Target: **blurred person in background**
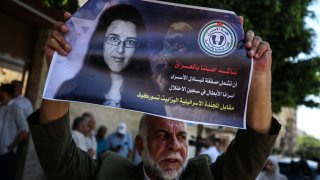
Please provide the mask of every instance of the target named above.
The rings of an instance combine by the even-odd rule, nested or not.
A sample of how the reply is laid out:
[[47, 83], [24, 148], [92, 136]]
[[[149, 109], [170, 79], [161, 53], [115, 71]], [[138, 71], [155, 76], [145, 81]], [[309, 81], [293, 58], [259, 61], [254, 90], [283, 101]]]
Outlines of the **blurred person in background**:
[[[14, 80], [10, 83], [13, 85], [14, 89], [14, 98], [13, 102], [22, 109], [25, 116], [25, 121], [27, 121], [27, 117], [33, 112], [33, 108], [31, 103], [29, 99], [23, 96], [22, 97], [23, 83], [22, 81]], [[20, 143], [17, 150], [17, 156], [16, 175], [16, 179], [21, 179], [23, 174], [26, 158], [28, 150], [29, 141], [28, 137], [24, 142]]]
[[201, 154], [206, 154], [211, 158], [211, 162], [215, 162], [217, 158], [220, 154], [220, 153], [216, 146], [218, 144], [220, 140], [216, 138], [214, 134], [209, 136], [205, 139], [205, 143], [204, 144], [206, 148]]
[[81, 149], [83, 151], [88, 152], [88, 154], [92, 157], [95, 155], [92, 149], [90, 149], [87, 145], [86, 138], [86, 134], [89, 132], [89, 128], [87, 119], [82, 117], [76, 117], [74, 121], [72, 127], [72, 137], [77, 147]]
[[14, 103], [14, 86], [10, 84], [2, 84], [0, 87], [0, 148], [0, 180], [14, 179], [16, 172], [16, 162], [19, 161], [17, 154], [17, 148], [21, 143], [26, 141], [28, 137], [29, 131], [28, 125], [24, 114], [22, 109]]
[[280, 173], [280, 168], [278, 162], [278, 160], [276, 156], [269, 156], [266, 162], [265, 166], [265, 170], [260, 173], [256, 179], [257, 180], [287, 180], [287, 177], [284, 175]]
[[31, 103], [29, 99], [23, 96], [22, 95], [23, 83], [20, 81], [15, 80], [10, 83], [13, 85], [14, 89], [14, 103], [16, 104], [23, 110], [25, 117], [27, 117], [33, 112], [33, 108]]
[[97, 142], [95, 136], [95, 126], [96, 122], [94, 117], [92, 113], [86, 112], [82, 114], [82, 117], [86, 119], [87, 120], [88, 130], [88, 131], [85, 138], [86, 139], [86, 143], [89, 150], [93, 152], [90, 153], [94, 154], [93, 157], [95, 159], [96, 159], [97, 151]]
[[106, 141], [105, 137], [107, 133], [107, 129], [105, 125], [104, 127], [103, 125], [99, 127], [96, 135], [95, 136], [97, 143], [97, 156], [99, 157], [103, 151], [104, 152], [107, 148], [107, 139]]
[[127, 131], [127, 127], [126, 123], [122, 122], [120, 122], [118, 126], [117, 131], [109, 135], [107, 139], [107, 149], [118, 153], [119, 154], [123, 157], [125, 157], [131, 160], [131, 159], [133, 155], [133, 142], [131, 136]]

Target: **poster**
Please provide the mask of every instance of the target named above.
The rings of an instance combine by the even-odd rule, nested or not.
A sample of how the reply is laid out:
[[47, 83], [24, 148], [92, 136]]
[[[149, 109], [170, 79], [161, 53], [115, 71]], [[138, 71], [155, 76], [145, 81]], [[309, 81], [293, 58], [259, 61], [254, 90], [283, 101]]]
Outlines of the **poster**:
[[247, 57], [247, 52], [244, 46], [244, 32], [236, 14], [230, 11], [183, 5], [151, 0], [103, 0], [91, 0], [80, 8], [66, 24], [71, 30], [64, 36], [74, 49], [66, 57], [54, 54], [46, 84], [43, 98], [97, 104], [114, 108], [119, 108], [148, 113], [182, 121], [245, 128], [246, 108], [252, 68], [252, 59]]

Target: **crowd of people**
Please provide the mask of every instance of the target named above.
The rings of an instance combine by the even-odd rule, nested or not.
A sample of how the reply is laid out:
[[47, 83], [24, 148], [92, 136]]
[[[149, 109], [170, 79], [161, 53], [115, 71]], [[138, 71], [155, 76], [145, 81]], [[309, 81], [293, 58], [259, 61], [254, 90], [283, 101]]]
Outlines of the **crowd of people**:
[[29, 129], [27, 121], [27, 117], [33, 112], [32, 106], [29, 100], [22, 95], [23, 83], [15, 80], [10, 83], [5, 84], [1, 84], [0, 89], [0, 179], [8, 179], [21, 178], [23, 171], [23, 167], [27, 151], [27, 146], [29, 134]]
[[118, 153], [118, 154], [131, 160], [133, 157], [133, 143], [132, 138], [129, 132], [127, 132], [127, 126], [125, 122], [120, 122], [117, 128], [114, 132], [107, 136], [107, 127], [103, 125], [101, 126], [95, 132], [95, 126], [96, 122], [94, 117], [92, 113], [85, 112], [80, 116], [75, 118], [73, 122], [72, 129], [72, 137], [77, 146], [82, 150], [86, 152], [95, 159], [103, 154], [107, 150], [109, 150]]

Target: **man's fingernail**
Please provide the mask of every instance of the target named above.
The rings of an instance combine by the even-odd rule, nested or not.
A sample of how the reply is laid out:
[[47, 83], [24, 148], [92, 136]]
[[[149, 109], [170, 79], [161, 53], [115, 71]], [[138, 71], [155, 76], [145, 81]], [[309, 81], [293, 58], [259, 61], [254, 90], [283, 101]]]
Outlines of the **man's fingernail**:
[[247, 42], [246, 45], [246, 47], [251, 47], [251, 43], [249, 42]]
[[65, 44], [65, 49], [69, 51], [70, 49], [71, 51], [71, 46], [69, 44]]
[[66, 56], [68, 54], [65, 50], [61, 49], [59, 52], [61, 55]]
[[252, 50], [250, 50], [249, 53], [250, 56], [254, 56], [255, 52]]
[[64, 24], [62, 27], [62, 31], [64, 32], [68, 31], [68, 29]]

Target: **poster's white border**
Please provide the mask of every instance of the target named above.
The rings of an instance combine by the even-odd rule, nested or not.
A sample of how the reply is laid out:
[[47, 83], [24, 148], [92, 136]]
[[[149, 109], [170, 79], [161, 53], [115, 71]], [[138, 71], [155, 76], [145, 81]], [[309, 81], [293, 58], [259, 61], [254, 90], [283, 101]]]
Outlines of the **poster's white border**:
[[[47, 91], [48, 85], [51, 78], [51, 75], [57, 58], [59, 54], [55, 51], [54, 52], [52, 59], [50, 63], [48, 72], [46, 79], [46, 81], [44, 89], [42, 96], [42, 99], [50, 99], [46, 97], [45, 96], [45, 95]], [[56, 100], [52, 98], [52, 99], [49, 100]]]
[[247, 109], [248, 101], [250, 90], [252, 77], [253, 67], [253, 62], [254, 64], [253, 60], [254, 61], [252, 57], [250, 60], [251, 61], [251, 65], [249, 79], [247, 93], [246, 102], [244, 112], [244, 114], [243, 121], [244, 119], [243, 124], [243, 129], [246, 129], [246, 120], [247, 122], [246, 117]]

